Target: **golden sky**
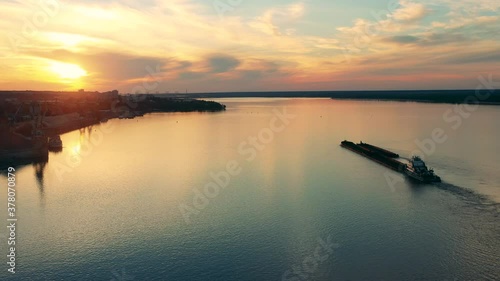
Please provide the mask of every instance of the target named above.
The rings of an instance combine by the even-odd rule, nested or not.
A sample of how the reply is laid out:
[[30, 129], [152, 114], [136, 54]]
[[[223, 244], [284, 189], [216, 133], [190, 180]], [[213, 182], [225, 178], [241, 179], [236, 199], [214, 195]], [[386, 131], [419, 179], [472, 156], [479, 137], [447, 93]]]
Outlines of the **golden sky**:
[[425, 89], [445, 89], [476, 88], [480, 74], [498, 76], [500, 63], [500, 1], [492, 0], [434, 1], [324, 0], [306, 1], [220, 0], [74, 1], [47, 0], [27, 1], [3, 0], [2, 5], [0, 55], [0, 90], [72, 90], [82, 88], [101, 91], [116, 89], [123, 93], [146, 92], [171, 92], [309, 90]]

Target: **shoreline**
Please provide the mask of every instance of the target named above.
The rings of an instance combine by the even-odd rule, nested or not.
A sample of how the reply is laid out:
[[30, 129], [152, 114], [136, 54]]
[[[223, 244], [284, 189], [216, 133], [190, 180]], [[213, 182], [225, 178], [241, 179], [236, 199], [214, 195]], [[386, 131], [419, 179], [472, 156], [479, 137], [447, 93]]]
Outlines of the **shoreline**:
[[[500, 105], [500, 89], [490, 89], [480, 88], [476, 90], [413, 90], [391, 91], [383, 91], [379, 90], [375, 91], [287, 91], [265, 92], [239, 92], [179, 94], [175, 97], [194, 98], [288, 98], [320, 98], [344, 100], [385, 101], [410, 102], [432, 103], [455, 104], [465, 104], [469, 103], [484, 105], [492, 105], [496, 106]], [[160, 94], [156, 96], [167, 96], [167, 94]]]
[[485, 105], [496, 106], [500, 106], [500, 102], [481, 102], [481, 101], [473, 103], [458, 102], [444, 101], [421, 100], [401, 99], [380, 99], [360, 98], [331, 98], [329, 99], [336, 100], [343, 100], [364, 101], [369, 101], [390, 102], [413, 102], [417, 103], [438, 104], [450, 104], [454, 105], [463, 104], [470, 104]]
[[473, 104], [491, 106], [500, 106], [500, 102], [478, 102], [474, 103], [454, 102], [441, 101], [423, 100], [401, 99], [386, 99], [364, 98], [348, 98], [326, 97], [286, 97], [282, 96], [278, 97], [270, 96], [262, 97], [264, 96], [255, 97], [245, 96], [239, 97], [235, 97], [216, 97], [213, 99], [233, 99], [258, 98], [267, 99], [265, 98], [274, 99], [318, 99], [337, 100], [360, 101], [368, 101], [391, 102], [405, 102], [412, 103], [412, 102], [416, 103], [439, 104], [449, 104], [453, 105], [466, 104]]
[[[95, 102], [80, 103], [80, 110], [73, 110], [60, 114], [45, 116], [50, 107], [57, 109], [60, 104], [41, 98], [24, 101], [10, 108], [18, 108], [16, 114], [6, 114], [9, 118], [0, 119], [0, 130], [6, 137], [0, 140], [0, 164], [22, 165], [24, 163], [33, 163], [39, 160], [48, 161], [48, 153], [51, 149], [49, 142], [50, 138], [73, 131], [106, 122], [111, 119], [133, 119], [150, 113], [199, 112], [216, 112], [225, 110], [227, 106], [213, 101], [178, 99], [167, 99], [147, 97], [142, 100], [137, 101], [127, 97], [108, 100], [108, 106], [97, 110]], [[25, 114], [17, 114], [24, 105]], [[42, 112], [41, 108], [46, 108]], [[87, 105], [87, 109], [83, 109]]]

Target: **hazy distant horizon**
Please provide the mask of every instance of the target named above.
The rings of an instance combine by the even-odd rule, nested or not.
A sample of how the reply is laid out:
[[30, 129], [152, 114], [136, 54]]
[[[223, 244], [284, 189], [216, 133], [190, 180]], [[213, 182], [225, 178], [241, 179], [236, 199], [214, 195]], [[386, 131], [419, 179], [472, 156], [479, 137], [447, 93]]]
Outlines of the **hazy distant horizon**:
[[[476, 91], [476, 89], [470, 88], [444, 89], [439, 89], [434, 89], [362, 89], [340, 90], [299, 90], [295, 89], [289, 90], [267, 90], [245, 91], [240, 90], [230, 91], [211, 91], [187, 92], [187, 94], [229, 94], [236, 93], [241, 94], [250, 93], [305, 93], [318, 93], [357, 92], [431, 92], [435, 91], [440, 92], [445, 92]], [[81, 89], [57, 90], [44, 89], [40, 90], [26, 89], [22, 90], [0, 89], [0, 93], [17, 92], [76, 92]], [[169, 94], [185, 94], [185, 91], [148, 92], [145, 93], [141, 92], [136, 93], [124, 92], [119, 91], [119, 94], [153, 94], [158, 95]], [[111, 91], [115, 89], [100, 90], [82, 89], [89, 93], [96, 92], [102, 93]], [[488, 90], [496, 94], [497, 91], [500, 91], [500, 88]]]
[[[493, 105], [500, 105], [500, 98], [499, 91], [495, 89], [488, 89], [486, 85], [482, 85], [476, 89], [462, 90], [394, 90], [390, 91], [386, 90], [352, 91], [271, 91], [249, 92], [205, 92], [193, 93], [185, 92], [155, 93], [135, 93], [138, 94], [145, 94], [168, 98], [184, 98], [205, 99], [228, 98], [323, 98], [365, 100], [407, 101], [442, 103], [473, 103]], [[0, 91], [1, 96], [13, 98], [24, 95], [37, 95], [42, 100], [56, 94], [58, 98], [64, 98], [64, 94], [69, 94], [68, 97], [74, 94], [78, 94], [81, 92], [40, 91], [4, 92]], [[99, 95], [107, 92], [85, 91], [87, 93]], [[130, 95], [130, 93], [118, 93], [122, 96]]]

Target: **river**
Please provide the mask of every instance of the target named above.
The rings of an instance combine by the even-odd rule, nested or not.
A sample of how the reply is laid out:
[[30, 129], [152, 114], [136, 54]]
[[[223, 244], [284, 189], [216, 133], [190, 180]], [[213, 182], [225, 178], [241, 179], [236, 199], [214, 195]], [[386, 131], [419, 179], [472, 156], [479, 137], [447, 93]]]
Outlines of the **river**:
[[[227, 104], [227, 111], [218, 113], [189, 113], [151, 114], [135, 119], [114, 119], [102, 124], [61, 135], [64, 151], [50, 154], [48, 163], [17, 167], [16, 274], [8, 273], [5, 254], [0, 280], [13, 280], [498, 280], [500, 253], [500, 161], [500, 106], [460, 107], [447, 104], [310, 99], [280, 99], [236, 98], [215, 100]], [[338, 146], [345, 139], [357, 142], [364, 141], [396, 152], [405, 158], [419, 153], [443, 180], [441, 184], [418, 184], [391, 172], [387, 168]], [[2, 253], [8, 253], [7, 230], [4, 226], [0, 233]], [[0, 206], [6, 223], [7, 198], [3, 191]], [[0, 186], [7, 187], [7, 178], [1, 175]]]

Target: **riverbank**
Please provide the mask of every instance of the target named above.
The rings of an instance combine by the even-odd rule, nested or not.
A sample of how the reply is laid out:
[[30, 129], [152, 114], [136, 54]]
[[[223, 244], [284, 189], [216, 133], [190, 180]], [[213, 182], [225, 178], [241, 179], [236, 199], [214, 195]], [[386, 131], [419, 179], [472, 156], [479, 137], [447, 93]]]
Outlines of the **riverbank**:
[[474, 103], [486, 105], [500, 105], [500, 90], [496, 89], [485, 89], [484, 87], [477, 90], [412, 90], [390, 91], [289, 91], [267, 92], [241, 92], [209, 93], [178, 94], [177, 97], [200, 98], [294, 98], [327, 98], [343, 100], [368, 100], [389, 101], [410, 102], [433, 103], [446, 103], [451, 104]]
[[[226, 110], [226, 106], [217, 102], [191, 99], [167, 98], [159, 98], [148, 95], [138, 95], [136, 96], [120, 96], [108, 102], [109, 106], [104, 106], [106, 102], [99, 103], [82, 99], [71, 111], [71, 105], [63, 105], [59, 102], [40, 98], [11, 104], [10, 109], [17, 109], [15, 114], [8, 111], [4, 114], [9, 117], [0, 121], [0, 133], [4, 136], [0, 142], [0, 162], [16, 163], [20, 161], [34, 161], [40, 158], [47, 158], [49, 148], [47, 144], [48, 138], [101, 123], [116, 118], [125, 119], [131, 119], [151, 113], [158, 112], [214, 112]], [[35, 103], [41, 107], [37, 114], [27, 115], [29, 111], [28, 105], [32, 106]], [[38, 133], [35, 137], [33, 128], [36, 124]], [[63, 114], [53, 114], [58, 111], [64, 112], [69, 110], [70, 112]], [[62, 106], [66, 106], [64, 110], [60, 110]], [[23, 110], [27, 113], [19, 114]], [[50, 115], [46, 116], [49, 111]]]

